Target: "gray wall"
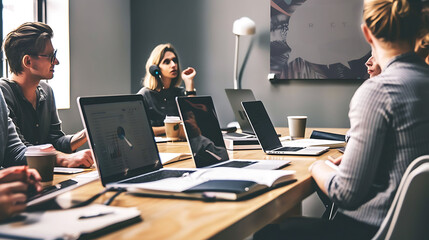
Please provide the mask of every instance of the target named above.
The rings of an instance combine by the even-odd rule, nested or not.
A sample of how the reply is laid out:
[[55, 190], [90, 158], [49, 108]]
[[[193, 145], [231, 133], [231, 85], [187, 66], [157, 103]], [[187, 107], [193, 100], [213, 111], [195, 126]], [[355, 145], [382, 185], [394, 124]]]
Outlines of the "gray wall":
[[350, 127], [347, 115], [349, 102], [354, 92], [362, 82], [356, 81], [321, 80], [296, 80], [278, 84], [272, 84], [266, 79], [269, 72], [269, 46], [270, 6], [268, 0], [180, 0], [131, 0], [131, 46], [133, 50], [131, 57], [131, 92], [137, 92], [141, 86], [140, 82], [144, 74], [144, 68], [145, 62], [154, 46], [164, 42], [171, 42], [178, 49], [182, 68], [189, 66], [195, 67], [197, 71], [196, 86], [199, 95], [211, 95], [214, 99], [222, 127], [235, 119], [223, 89], [233, 87], [233, 65], [235, 38], [232, 32], [233, 21], [243, 16], [248, 16], [256, 22], [256, 34], [252, 37], [241, 37], [240, 44], [240, 65], [243, 60], [245, 53], [253, 37], [253, 45], [243, 77], [242, 87], [252, 89], [256, 97], [263, 101], [275, 126], [287, 126], [285, 115], [309, 115], [308, 126], [313, 127]]
[[82, 129], [82, 125], [77, 107], [76, 98], [79, 96], [96, 95], [117, 94], [129, 94], [131, 87], [131, 70], [130, 63], [131, 59], [130, 36], [130, 8], [129, 1], [117, 0], [72, 0], [70, 3], [70, 28], [71, 84], [70, 88], [71, 94], [71, 108], [66, 110], [59, 110], [59, 115], [63, 122], [63, 130], [67, 133], [73, 133]]

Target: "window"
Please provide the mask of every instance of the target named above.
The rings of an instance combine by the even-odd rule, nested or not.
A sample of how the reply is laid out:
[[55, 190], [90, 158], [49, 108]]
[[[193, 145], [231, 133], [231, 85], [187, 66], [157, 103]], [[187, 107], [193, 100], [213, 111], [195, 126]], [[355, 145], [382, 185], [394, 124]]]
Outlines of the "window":
[[[36, 21], [35, 15], [35, 11], [34, 0], [2, 0], [2, 39], [12, 30], [21, 24], [25, 22], [32, 21]], [[8, 77], [8, 67], [5, 58], [4, 54], [2, 52], [2, 76]]]
[[[54, 78], [48, 81], [54, 91], [57, 109], [63, 109], [70, 108], [70, 69], [69, 24], [69, 1], [47, 0], [0, 0], [2, 4], [1, 24], [2, 26], [2, 39], [12, 30], [24, 22], [33, 21], [38, 21], [47, 23], [54, 30], [54, 37], [52, 41], [54, 48], [58, 49], [57, 57], [60, 62], [55, 68]], [[2, 68], [3, 76], [8, 77], [8, 69], [6, 65], [5, 57], [3, 55]]]
[[52, 40], [54, 48], [58, 49], [57, 57], [60, 62], [60, 64], [55, 67], [55, 74], [53, 79], [48, 81], [54, 91], [57, 109], [66, 109], [70, 108], [70, 68], [69, 23], [69, 1], [46, 0], [46, 16], [47, 14], [46, 23], [54, 30], [54, 36]]

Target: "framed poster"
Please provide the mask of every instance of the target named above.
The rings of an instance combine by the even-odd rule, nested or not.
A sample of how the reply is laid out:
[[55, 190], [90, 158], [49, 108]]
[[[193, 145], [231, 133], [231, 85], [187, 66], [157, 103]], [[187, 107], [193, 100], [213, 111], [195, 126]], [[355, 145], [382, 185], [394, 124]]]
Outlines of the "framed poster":
[[366, 70], [365, 63], [371, 54], [370, 46], [364, 39], [361, 29], [363, 6], [363, 0], [270, 0], [271, 9], [270, 36], [270, 72], [272, 77], [275, 73], [275, 80], [296, 79], [342, 79], [346, 80], [359, 79], [365, 79], [369, 77]]

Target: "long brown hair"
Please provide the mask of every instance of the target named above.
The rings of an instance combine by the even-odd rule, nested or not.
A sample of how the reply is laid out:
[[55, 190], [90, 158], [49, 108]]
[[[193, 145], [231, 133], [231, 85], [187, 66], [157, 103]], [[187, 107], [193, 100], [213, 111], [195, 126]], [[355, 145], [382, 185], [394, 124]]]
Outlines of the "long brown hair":
[[150, 66], [155, 65], [159, 65], [164, 56], [167, 51], [174, 53], [177, 59], [177, 72], [179, 73], [177, 77], [172, 80], [171, 85], [172, 86], [176, 86], [176, 87], [180, 85], [182, 81], [178, 55], [172, 44], [168, 43], [164, 44], [160, 44], [153, 49], [146, 63], [146, 74], [144, 78], [142, 79], [143, 85], [143, 86], [152, 90], [160, 90], [162, 86], [161, 83], [158, 82], [155, 77], [150, 74], [149, 70]]

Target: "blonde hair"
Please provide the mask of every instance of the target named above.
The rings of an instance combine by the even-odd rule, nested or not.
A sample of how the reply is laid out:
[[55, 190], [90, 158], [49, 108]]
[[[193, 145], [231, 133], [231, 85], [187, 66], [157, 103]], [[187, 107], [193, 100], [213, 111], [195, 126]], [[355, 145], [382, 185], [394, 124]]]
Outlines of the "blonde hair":
[[171, 85], [176, 87], [180, 85], [182, 81], [178, 55], [172, 44], [168, 43], [164, 43], [166, 44], [160, 44], [153, 49], [146, 63], [146, 74], [144, 78], [142, 79], [143, 85], [143, 86], [152, 90], [159, 90], [162, 88], [162, 84], [158, 81], [157, 81], [155, 77], [150, 74], [149, 70], [150, 66], [155, 65], [159, 66], [160, 63], [164, 56], [167, 51], [174, 53], [177, 59], [177, 72], [179, 73], [177, 77], [176, 78], [172, 80]]
[[364, 0], [363, 22], [364, 22], [375, 37], [386, 42], [407, 41], [414, 43], [420, 28], [421, 22], [421, 0]]

